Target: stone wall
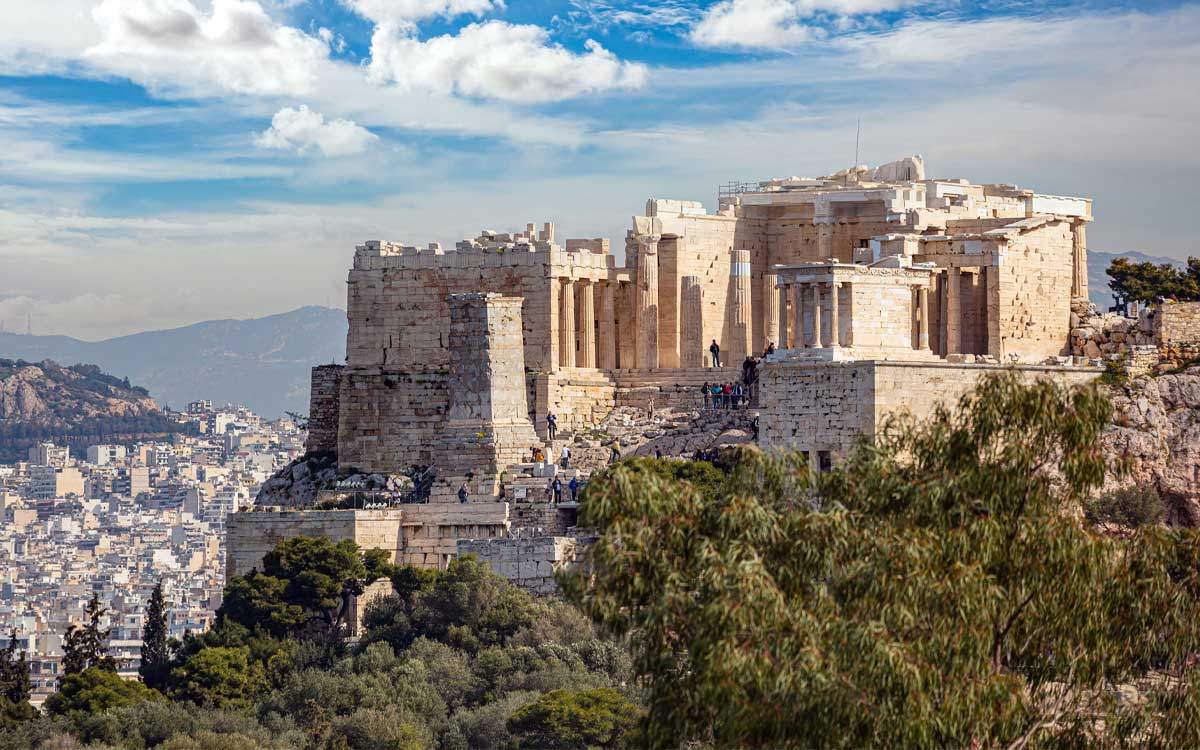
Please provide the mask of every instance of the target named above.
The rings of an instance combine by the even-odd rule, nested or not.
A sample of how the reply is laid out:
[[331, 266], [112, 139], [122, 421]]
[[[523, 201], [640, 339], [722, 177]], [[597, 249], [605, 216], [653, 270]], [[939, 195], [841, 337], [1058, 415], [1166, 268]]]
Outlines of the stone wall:
[[547, 536], [525, 539], [463, 540], [458, 543], [457, 551], [460, 556], [473, 555], [489, 565], [494, 573], [534, 595], [553, 595], [559, 590], [554, 575], [559, 571], [574, 564], [581, 559], [587, 543], [572, 537], [556, 536]]
[[310, 403], [306, 449], [307, 453], [336, 452], [338, 447], [338, 428], [340, 408], [340, 380], [345, 367], [340, 365], [326, 365], [312, 368], [311, 377]]
[[[1048, 357], [1066, 354], [1069, 335], [1071, 291], [1073, 280], [1074, 239], [1071, 221], [1049, 221], [1035, 229], [1028, 230], [1010, 238], [996, 269], [988, 268], [989, 277], [995, 269], [999, 273], [995, 286], [999, 328], [998, 332], [1003, 342], [1002, 356], [1015, 354], [1027, 360], [1038, 361]], [[988, 278], [989, 292], [993, 282]]]
[[1163, 346], [1179, 344], [1200, 344], [1200, 302], [1186, 302], [1184, 303], [1165, 303], [1158, 306], [1154, 318], [1154, 332], [1157, 342]]
[[417, 465], [428, 465], [436, 462], [436, 437], [443, 426], [449, 405], [449, 369], [439, 371], [385, 372], [378, 369], [352, 368], [347, 370], [341, 381], [338, 449], [339, 465], [344, 468], [356, 468], [365, 472], [389, 472]]

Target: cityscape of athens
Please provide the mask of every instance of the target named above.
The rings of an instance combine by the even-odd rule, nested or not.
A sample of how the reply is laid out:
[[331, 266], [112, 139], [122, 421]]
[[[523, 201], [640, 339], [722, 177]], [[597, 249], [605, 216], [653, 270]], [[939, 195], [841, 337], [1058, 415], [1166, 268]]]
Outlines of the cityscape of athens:
[[1191, 1], [1020, 4], [926, 0], [550, 0], [51, 0], [0, 7], [0, 750], [816, 750], [824, 748], [1200, 748], [1200, 257], [1190, 220], [1200, 168], [1189, 148], [1200, 112], [1184, 92], [1200, 72], [1200, 6]]

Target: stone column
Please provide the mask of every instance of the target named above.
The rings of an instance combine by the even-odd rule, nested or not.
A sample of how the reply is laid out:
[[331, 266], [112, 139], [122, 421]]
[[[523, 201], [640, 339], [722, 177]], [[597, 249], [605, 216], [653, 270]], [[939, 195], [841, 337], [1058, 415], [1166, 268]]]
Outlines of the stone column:
[[822, 299], [821, 290], [822, 283], [813, 283], [813, 346], [816, 348], [823, 348], [824, 344], [822, 338], [822, 326], [821, 303]]
[[793, 319], [794, 323], [793, 342], [793, 348], [799, 349], [807, 347], [805, 330], [804, 309], [804, 305], [805, 285], [797, 283], [792, 285], [794, 293], [793, 302]]
[[579, 334], [579, 357], [578, 366], [588, 368], [596, 368], [595, 326], [594, 287], [590, 280], [584, 279], [578, 282], [580, 299]]
[[960, 306], [961, 301], [960, 278], [961, 271], [957, 268], [947, 268], [946, 317], [945, 329], [946, 333], [946, 354], [955, 354], [960, 352], [960, 343], [961, 339], [960, 332], [961, 319]]
[[830, 346], [837, 349], [840, 345], [840, 330], [839, 313], [840, 283], [832, 281], [830, 285]]
[[928, 287], [920, 287], [918, 290], [918, 305], [920, 321], [918, 348], [921, 350], [929, 350], [930, 346], [929, 339], [930, 328], [929, 325], [929, 292]]
[[637, 265], [637, 297], [636, 302], [637, 316], [636, 363], [637, 368], [657, 368], [659, 364], [658, 341], [658, 259], [657, 252], [658, 236], [640, 238]]
[[605, 281], [595, 287], [596, 294], [600, 296], [600, 321], [598, 353], [598, 367], [605, 369], [616, 369], [616, 340], [615, 297], [613, 287], [616, 282], [610, 281]]
[[851, 348], [854, 344], [853, 332], [854, 328], [854, 323], [853, 312], [854, 308], [853, 299], [853, 285], [848, 283], [841, 285], [845, 288], [848, 299], [848, 310], [850, 317], [847, 321], [847, 330], [845, 336], [841, 336], [842, 345]]
[[1081, 220], [1077, 220], [1073, 225], [1073, 275], [1071, 297], [1088, 298], [1087, 256], [1086, 239], [1086, 224]]
[[788, 303], [790, 286], [780, 280], [776, 295], [777, 301], [778, 337], [777, 344], [778, 348], [790, 348], [789, 336]]
[[732, 334], [729, 346], [729, 361], [738, 366], [752, 352], [752, 302], [750, 253], [746, 250], [733, 249], [731, 255], [731, 272], [734, 290], [733, 298], [729, 307], [731, 319], [730, 329]]
[[706, 350], [703, 334], [703, 290], [698, 276], [690, 275], [682, 278], [681, 306], [680, 311], [682, 333], [680, 359], [682, 368], [704, 368], [704, 354]]
[[786, 348], [786, 344], [780, 341], [779, 328], [780, 318], [778, 305], [774, 302], [776, 295], [777, 274], [767, 273], [763, 277], [763, 290], [762, 295], [764, 315], [763, 320], [764, 349], [769, 342], [774, 342], [778, 348]]
[[565, 368], [575, 368], [576, 338], [575, 334], [574, 283], [569, 279], [562, 279], [561, 284], [559, 311], [559, 366]]

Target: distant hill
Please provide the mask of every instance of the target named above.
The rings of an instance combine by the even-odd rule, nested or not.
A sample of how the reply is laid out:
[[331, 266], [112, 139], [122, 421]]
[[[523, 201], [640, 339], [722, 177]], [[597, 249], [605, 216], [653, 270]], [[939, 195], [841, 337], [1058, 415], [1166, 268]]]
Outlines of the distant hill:
[[26, 457], [31, 446], [40, 441], [50, 439], [61, 445], [68, 444], [79, 453], [89, 444], [108, 441], [126, 441], [142, 438], [163, 438], [181, 428], [164, 415], [145, 389], [104, 373], [96, 365], [81, 364], [65, 367], [49, 360], [37, 363], [0, 358], [0, 463], [17, 461]]
[[1088, 250], [1088, 287], [1090, 300], [1102, 310], [1109, 308], [1115, 302], [1108, 285], [1109, 280], [1105, 271], [1116, 257], [1124, 257], [1139, 263], [1148, 261], [1157, 264], [1171, 264], [1183, 268], [1186, 264], [1178, 259], [1159, 256], [1151, 256], [1140, 252], [1106, 253]]
[[289, 411], [308, 413], [309, 369], [315, 365], [343, 361], [347, 328], [346, 315], [342, 310], [311, 306], [281, 314], [246, 320], [214, 320], [174, 329], [145, 332], [97, 342], [87, 342], [64, 336], [29, 336], [0, 332], [0, 357], [35, 361], [50, 359], [64, 364], [91, 363], [119, 378], [126, 378], [148, 389], [160, 404], [182, 409], [189, 400], [208, 399], [217, 404], [240, 403], [271, 419]]

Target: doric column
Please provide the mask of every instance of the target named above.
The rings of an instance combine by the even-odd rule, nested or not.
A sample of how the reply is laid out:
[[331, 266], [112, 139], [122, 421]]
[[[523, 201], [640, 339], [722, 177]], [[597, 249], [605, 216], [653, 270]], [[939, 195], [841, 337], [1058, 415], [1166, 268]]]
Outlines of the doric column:
[[1073, 276], [1071, 296], [1088, 298], [1087, 258], [1086, 235], [1086, 224], [1081, 220], [1077, 220], [1073, 225]]
[[575, 367], [576, 338], [575, 333], [574, 284], [571, 279], [563, 279], [561, 288], [559, 310], [559, 341], [560, 345], [559, 358], [559, 366], [566, 368]]
[[731, 273], [734, 291], [732, 302], [729, 307], [731, 317], [730, 328], [732, 334], [729, 346], [729, 362], [739, 365], [752, 352], [752, 302], [750, 253], [746, 250], [734, 249], [731, 253]]
[[794, 323], [793, 328], [793, 348], [799, 349], [804, 348], [808, 345], [807, 343], [805, 329], [804, 308], [805, 284], [796, 283], [792, 285], [794, 293], [793, 302], [793, 319]]
[[780, 341], [779, 330], [779, 308], [776, 302], [776, 292], [777, 274], [767, 273], [763, 275], [763, 286], [762, 295], [764, 315], [763, 320], [764, 349], [769, 342], [774, 342], [778, 348], [786, 348], [786, 344]]
[[918, 347], [921, 351], [930, 349], [929, 336], [930, 331], [929, 322], [930, 313], [929, 302], [929, 288], [924, 286], [918, 289], [918, 312], [920, 320]]
[[788, 298], [790, 286], [781, 280], [778, 282], [777, 297], [778, 338], [777, 343], [778, 348], [790, 348], [789, 333], [788, 308]]
[[847, 321], [845, 335], [841, 337], [841, 346], [852, 347], [854, 344], [853, 334], [854, 328], [854, 323], [853, 312], [854, 308], [853, 297], [854, 292], [852, 283], [841, 284], [845, 288], [845, 293], [848, 299], [848, 311], [850, 315]]
[[946, 354], [955, 354], [960, 352], [960, 326], [961, 322], [960, 305], [961, 300], [960, 281], [960, 270], [954, 267], [947, 269], [946, 318], [945, 328], [946, 334]]
[[703, 339], [703, 290], [698, 276], [691, 275], [682, 277], [681, 310], [682, 335], [680, 356], [682, 368], [702, 368], [704, 364], [705, 343]]
[[598, 354], [598, 361], [597, 366], [604, 369], [616, 369], [616, 333], [615, 308], [614, 281], [605, 281], [595, 287], [596, 294], [600, 296], [600, 320]]
[[595, 313], [593, 284], [590, 280], [584, 279], [578, 282], [580, 300], [579, 333], [579, 357], [578, 366], [588, 368], [596, 368], [595, 323]]
[[637, 263], [637, 322], [636, 363], [638, 368], [655, 368], [659, 366], [658, 339], [658, 257], [657, 252], [658, 236], [640, 237], [640, 241]]
[[816, 348], [823, 348], [824, 344], [822, 337], [822, 322], [821, 305], [822, 299], [821, 290], [822, 284], [818, 282], [813, 284], [813, 346]]
[[835, 281], [831, 281], [830, 286], [830, 346], [836, 348], [840, 346], [839, 299], [840, 284]]

